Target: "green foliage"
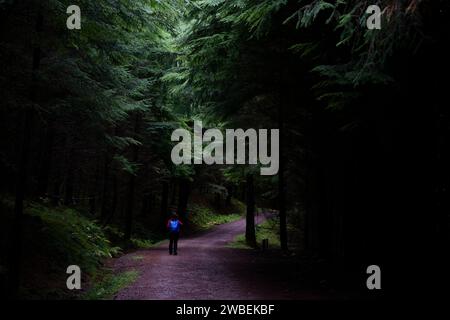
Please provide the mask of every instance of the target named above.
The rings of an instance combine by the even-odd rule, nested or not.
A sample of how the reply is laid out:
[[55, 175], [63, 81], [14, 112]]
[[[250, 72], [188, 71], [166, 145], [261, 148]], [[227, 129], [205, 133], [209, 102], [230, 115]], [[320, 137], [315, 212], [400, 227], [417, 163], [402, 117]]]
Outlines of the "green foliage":
[[266, 1], [252, 2], [247, 2], [247, 6], [242, 12], [238, 14], [233, 16], [228, 17], [223, 21], [232, 21], [238, 24], [244, 22], [249, 29], [249, 31], [258, 37], [266, 35], [271, 26], [271, 16], [279, 10], [283, 6], [287, 3], [287, 0], [264, 0]]
[[[308, 4], [305, 4], [301, 9], [297, 11], [285, 20], [284, 23], [287, 23], [292, 20], [297, 19], [296, 28], [303, 27], [307, 27], [311, 25], [322, 11], [326, 11], [328, 9], [335, 9], [335, 5], [326, 1], [320, 0], [318, 1], [314, 1]], [[305, 2], [307, 1], [302, 1]]]
[[[268, 239], [269, 249], [280, 249], [279, 228], [279, 221], [276, 219], [269, 219], [260, 224], [255, 226], [256, 236], [256, 242], [258, 246], [261, 244], [263, 239]], [[227, 245], [232, 248], [243, 249], [252, 249], [254, 248], [248, 245], [245, 238], [245, 234], [237, 235], [232, 242]]]
[[[23, 270], [23, 286], [20, 290], [24, 298], [66, 298], [73, 297], [74, 292], [67, 290], [65, 285], [66, 275], [66, 268], [70, 265], [77, 265], [81, 267], [83, 277], [94, 275], [102, 267], [104, 260], [122, 254], [121, 248], [113, 245], [101, 227], [95, 222], [74, 209], [62, 207], [51, 207], [35, 202], [28, 202], [25, 209], [23, 232], [24, 236], [22, 249], [26, 260]], [[7, 225], [12, 216], [13, 204], [9, 197], [1, 197], [1, 207], [3, 212], [1, 224]], [[2, 239], [1, 247], [6, 247], [6, 239]], [[5, 231], [5, 236], [10, 231]]]
[[86, 293], [82, 295], [81, 299], [86, 300], [106, 300], [110, 299], [118, 292], [123, 288], [127, 286], [137, 280], [139, 273], [135, 270], [128, 271], [121, 273], [115, 274], [107, 270], [103, 270], [102, 274], [97, 274], [92, 280], [93, 283], [95, 283], [93, 287], [89, 288]]
[[215, 225], [226, 223], [238, 220], [242, 218], [242, 213], [223, 214], [219, 214], [214, 211], [214, 209], [197, 204], [192, 206], [191, 210], [192, 214], [189, 218], [190, 222], [194, 225], [196, 229], [203, 230], [210, 228]]
[[[167, 127], [163, 130], [145, 130], [154, 127], [154, 123], [177, 122], [168, 100], [168, 91], [161, 78], [172, 66], [176, 57], [172, 44], [172, 36], [190, 1], [179, 0], [159, 1], [140, 1], [117, 0], [93, 1], [83, 0], [76, 3], [82, 10], [82, 31], [67, 31], [65, 9], [73, 3], [67, 0], [52, 0], [41, 3], [34, 0], [28, 6], [26, 21], [17, 32], [25, 38], [4, 39], [7, 44], [0, 49], [0, 56], [17, 56], [18, 58], [0, 78], [0, 82], [8, 94], [4, 96], [5, 105], [13, 110], [32, 107], [38, 114], [44, 128], [51, 125], [55, 135], [67, 138], [68, 145], [75, 145], [79, 158], [91, 161], [97, 155], [115, 159], [115, 168], [136, 176], [140, 164], [132, 160], [130, 149], [143, 149], [158, 160], [151, 161], [150, 170], [169, 175], [171, 168], [166, 159], [170, 141], [167, 137]], [[7, 79], [30, 79], [29, 69], [22, 66], [32, 66], [29, 48], [21, 43], [29, 40], [27, 33], [33, 43], [38, 45], [43, 53], [39, 68], [36, 72], [38, 96], [33, 103], [28, 101], [29, 93], [19, 82]], [[39, 37], [34, 29], [39, 11], [44, 18], [45, 31]], [[17, 10], [11, 15], [23, 15], [19, 8], [4, 7], [9, 10]], [[136, 117], [141, 121], [140, 128], [136, 125]], [[20, 23], [14, 19], [11, 23]]]
[[[122, 274], [114, 275], [102, 266], [105, 260], [122, 254], [123, 248], [130, 249], [151, 248], [165, 237], [149, 231], [136, 222], [136, 228], [130, 243], [123, 243], [123, 232], [113, 225], [102, 227], [94, 220], [87, 217], [75, 209], [63, 207], [52, 207], [36, 202], [28, 202], [25, 212], [24, 239], [24, 249], [27, 263], [24, 269], [24, 286], [21, 290], [23, 298], [79, 298], [78, 294], [66, 289], [65, 284], [67, 266], [74, 264], [80, 266], [85, 283], [93, 284], [93, 288], [80, 297], [84, 299], [103, 299], [108, 298], [124, 286], [133, 281], [137, 276], [136, 272], [127, 272]], [[3, 225], [9, 225], [12, 213], [13, 202], [9, 197], [1, 197], [1, 211], [5, 213], [1, 217]], [[6, 238], [1, 237], [0, 242], [2, 248], [6, 248]], [[7, 237], [8, 230], [3, 233]]]
[[[318, 65], [314, 69], [329, 79], [331, 71], [333, 75], [329, 80], [337, 84], [359, 86], [369, 84], [389, 83], [390, 79], [384, 70], [384, 64], [397, 48], [406, 47], [416, 50], [423, 38], [420, 31], [420, 16], [416, 14], [417, 0], [404, 1], [399, 3], [390, 0], [380, 1], [376, 4], [383, 10], [382, 19], [382, 29], [374, 32], [366, 27], [366, 20], [368, 16], [365, 12], [366, 8], [374, 3], [367, 1], [345, 1], [337, 0], [333, 2], [304, 0], [299, 2], [302, 7], [288, 18], [285, 23], [297, 19], [296, 27], [305, 29], [310, 28], [316, 23], [315, 27], [319, 29], [324, 22], [332, 26], [339, 36], [339, 40], [334, 44], [338, 47], [346, 47], [347, 62], [334, 65]], [[311, 50], [310, 47], [299, 47], [303, 44], [294, 45], [303, 54], [307, 54], [306, 50]], [[328, 16], [326, 20], [318, 19], [323, 11], [327, 12]], [[333, 98], [330, 102], [330, 108], [337, 104]], [[316, 39], [317, 44], [325, 40]]]
[[135, 238], [134, 237], [130, 239], [131, 244], [131, 248], [142, 249], [148, 249], [154, 246], [157, 242], [149, 239]]
[[115, 155], [114, 160], [118, 165], [119, 168], [125, 172], [132, 175], [137, 175], [137, 169], [138, 171], [140, 165], [136, 163], [133, 163], [125, 157], [121, 155]]
[[173, 172], [173, 176], [175, 177], [184, 178], [188, 178], [191, 180], [194, 173], [194, 169], [192, 165], [188, 165], [183, 164], [176, 166], [175, 165]]
[[47, 260], [56, 262], [61, 268], [66, 267], [71, 264], [77, 264], [86, 272], [94, 272], [102, 263], [104, 258], [108, 258], [118, 255], [122, 250], [118, 247], [112, 247], [110, 242], [105, 235], [100, 227], [93, 221], [88, 219], [73, 209], [67, 208], [51, 208], [35, 203], [30, 203], [26, 211], [31, 217], [37, 218], [41, 226], [38, 230], [39, 241], [42, 241], [40, 251], [46, 251], [49, 256]]
[[234, 209], [236, 213], [242, 216], [243, 215], [246, 213], [246, 205], [242, 202], [234, 198], [232, 198], [231, 201], [231, 206], [236, 209]]
[[[264, 128], [284, 126], [282, 141], [295, 142], [293, 148], [284, 148], [283, 158], [287, 189], [296, 207], [302, 205], [299, 195], [304, 193], [307, 180], [324, 166], [324, 177], [341, 165], [340, 161], [327, 166], [325, 159], [335, 154], [335, 149], [321, 146], [325, 139], [314, 140], [320, 128], [331, 138], [336, 128], [349, 131], [366, 120], [359, 109], [375, 107], [363, 99], [382, 90], [396, 88], [398, 81], [391, 68], [407, 52], [416, 52], [427, 39], [423, 33], [418, 0], [397, 1], [385, 0], [376, 2], [383, 10], [382, 29], [372, 32], [365, 27], [367, 6], [374, 3], [369, 1], [317, 0], [166, 0], [81, 0], [76, 3], [82, 8], [82, 30], [70, 32], [65, 27], [65, 10], [72, 2], [68, 0], [33, 1], [0, 1], [4, 30], [17, 30], [17, 34], [3, 33], [0, 56], [11, 63], [4, 64], [0, 79], [2, 98], [2, 148], [0, 152], [0, 169], [11, 177], [18, 173], [19, 148], [11, 147], [11, 138], [23, 136], [17, 120], [23, 118], [23, 111], [32, 109], [34, 113], [30, 159], [37, 159], [26, 182], [30, 192], [42, 196], [52, 190], [94, 193], [89, 199], [101, 199], [102, 207], [124, 208], [124, 201], [159, 193], [160, 182], [187, 179], [195, 185], [201, 178], [211, 184], [242, 187], [247, 174], [259, 168], [234, 166], [223, 169], [173, 165], [170, 160], [170, 133], [179, 126], [190, 130], [192, 119], [202, 119], [205, 124], [222, 128], [229, 126]], [[130, 243], [122, 243], [124, 232], [115, 224], [104, 227], [74, 209], [51, 207], [30, 201], [26, 210], [25, 247], [37, 263], [40, 275], [60, 273], [68, 264], [77, 264], [93, 275], [104, 259], [121, 253], [119, 247], [150, 248], [162, 235], [149, 232], [140, 223], [133, 223], [133, 234]], [[245, 209], [242, 203], [232, 200], [237, 212], [223, 216], [205, 204], [192, 205], [192, 223], [200, 229], [239, 219]], [[273, 200], [278, 197], [276, 176], [267, 179], [255, 178], [256, 193], [262, 198]], [[104, 288], [96, 288], [93, 297], [109, 296], [136, 274], [126, 274], [105, 280]], [[269, 221], [257, 228], [258, 241], [267, 237], [271, 245], [278, 246], [275, 222]], [[39, 47], [42, 53], [38, 69], [32, 71], [33, 47]], [[34, 191], [45, 172], [49, 181], [46, 190]], [[40, 14], [44, 19], [44, 29], [39, 35], [35, 25]], [[302, 164], [319, 159], [316, 152], [324, 152], [317, 168]], [[109, 198], [109, 184], [114, 181], [115, 201]], [[12, 212], [13, 201], [5, 199], [1, 204]], [[123, 197], [132, 180], [134, 188], [131, 196]], [[15, 184], [7, 180], [3, 190], [11, 190]], [[71, 174], [76, 176], [78, 185], [69, 185]], [[10, 216], [1, 231], [5, 233], [12, 220]], [[36, 95], [30, 94], [30, 80], [35, 87]], [[243, 237], [238, 237], [235, 246], [242, 245]], [[52, 160], [51, 168], [44, 170], [47, 161]], [[314, 117], [314, 128], [309, 128], [310, 120]], [[359, 110], [349, 117], [349, 110]], [[379, 117], [370, 122], [378, 123]]]

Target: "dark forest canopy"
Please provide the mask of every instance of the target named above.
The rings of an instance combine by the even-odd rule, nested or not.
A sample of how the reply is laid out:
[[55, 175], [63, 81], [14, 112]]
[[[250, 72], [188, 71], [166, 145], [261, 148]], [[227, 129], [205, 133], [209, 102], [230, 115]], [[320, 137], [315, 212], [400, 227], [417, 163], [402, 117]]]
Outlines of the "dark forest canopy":
[[[68, 30], [66, 9], [73, 1], [58, 0], [36, 1], [0, 0], [0, 56], [1, 62], [0, 156], [1, 194], [14, 200], [14, 219], [1, 230], [9, 239], [2, 247], [2, 264], [19, 271], [21, 231], [25, 201], [40, 201], [56, 206], [83, 207], [104, 226], [117, 225], [129, 240], [135, 231], [133, 225], [139, 214], [151, 215], [147, 228], [158, 230], [171, 205], [181, 212], [188, 210], [191, 192], [209, 185], [221, 186], [228, 194], [247, 203], [249, 216], [254, 215], [254, 206], [277, 209], [280, 217], [280, 241], [285, 252], [295, 238], [304, 254], [326, 260], [326, 271], [337, 282], [354, 283], [364, 267], [375, 261], [395, 274], [410, 257], [420, 256], [418, 263], [437, 261], [423, 270], [436, 267], [434, 274], [444, 273], [449, 241], [449, 120], [447, 94], [450, 53], [448, 49], [450, 8], [448, 1], [392, 0], [376, 1], [382, 10], [380, 30], [368, 30], [366, 25], [368, 1], [278, 0], [77, 0], [82, 15], [81, 30]], [[280, 129], [280, 165], [278, 177], [260, 177], [256, 166], [175, 166], [170, 159], [172, 131], [177, 128], [192, 130], [195, 120], [201, 120], [207, 128]], [[287, 232], [289, 223], [298, 225], [297, 234]], [[10, 245], [17, 254], [9, 254]]]

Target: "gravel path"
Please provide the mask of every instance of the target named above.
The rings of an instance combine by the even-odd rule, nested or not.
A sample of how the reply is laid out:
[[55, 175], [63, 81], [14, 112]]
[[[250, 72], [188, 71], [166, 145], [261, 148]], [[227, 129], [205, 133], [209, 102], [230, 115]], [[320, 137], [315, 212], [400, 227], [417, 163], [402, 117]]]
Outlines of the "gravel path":
[[[219, 299], [313, 299], [322, 298], [319, 294], [308, 291], [303, 292], [297, 289], [290, 288], [292, 281], [292, 274], [285, 272], [283, 264], [269, 255], [258, 250], [232, 249], [225, 246], [236, 236], [245, 232], [245, 219], [217, 226], [211, 230], [201, 234], [187, 238], [180, 237], [178, 256], [169, 255], [166, 241], [153, 249], [141, 250], [123, 256], [113, 261], [113, 269], [117, 272], [121, 272], [134, 269], [139, 272], [139, 277], [134, 283], [120, 291], [114, 298], [122, 300], [134, 299], [174, 299], [178, 300]], [[261, 223], [265, 218], [260, 216], [256, 223]]]

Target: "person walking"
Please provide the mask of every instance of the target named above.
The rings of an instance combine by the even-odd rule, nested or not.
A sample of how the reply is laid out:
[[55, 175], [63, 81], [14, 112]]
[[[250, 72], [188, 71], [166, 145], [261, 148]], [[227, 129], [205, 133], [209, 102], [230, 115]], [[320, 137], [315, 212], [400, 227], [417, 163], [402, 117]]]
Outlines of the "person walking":
[[169, 247], [169, 254], [172, 255], [172, 254], [177, 255], [178, 243], [179, 236], [181, 227], [183, 224], [179, 219], [177, 214], [173, 213], [171, 217], [168, 221], [167, 224], [167, 228], [169, 231], [169, 240], [170, 238]]

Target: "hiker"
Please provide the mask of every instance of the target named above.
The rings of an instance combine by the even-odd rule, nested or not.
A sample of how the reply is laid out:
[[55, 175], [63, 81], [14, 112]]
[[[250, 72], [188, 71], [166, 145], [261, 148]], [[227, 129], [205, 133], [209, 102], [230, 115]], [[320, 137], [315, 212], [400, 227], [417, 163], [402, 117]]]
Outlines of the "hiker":
[[173, 213], [167, 223], [167, 228], [169, 231], [170, 242], [169, 245], [169, 254], [172, 255], [172, 253], [177, 256], [177, 246], [179, 237], [180, 229], [183, 224], [182, 223], [178, 218], [178, 215], [175, 213]]

